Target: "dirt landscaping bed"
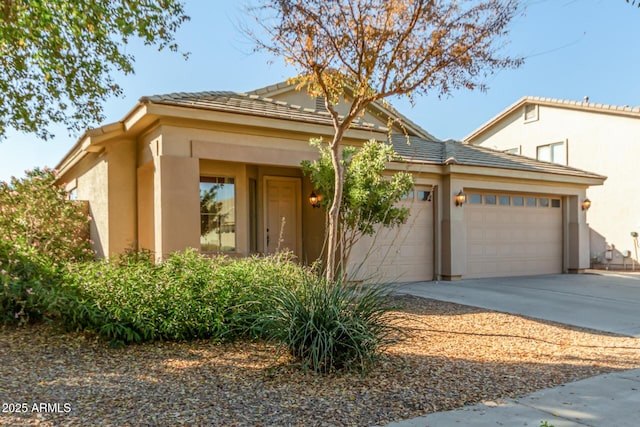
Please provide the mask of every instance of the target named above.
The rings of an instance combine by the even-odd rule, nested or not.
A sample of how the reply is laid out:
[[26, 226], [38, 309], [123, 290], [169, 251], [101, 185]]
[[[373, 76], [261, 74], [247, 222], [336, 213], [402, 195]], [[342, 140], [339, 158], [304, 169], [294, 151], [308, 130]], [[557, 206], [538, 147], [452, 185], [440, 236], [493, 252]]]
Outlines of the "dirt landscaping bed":
[[218, 345], [207, 341], [134, 345], [119, 349], [109, 348], [108, 344], [86, 334], [62, 334], [44, 325], [22, 328], [0, 329], [0, 425], [68, 425], [135, 426], [139, 425], [312, 426], [370, 426], [413, 417], [429, 412], [447, 410], [482, 401], [520, 396], [534, 391], [606, 372], [640, 367], [640, 339], [624, 337], [465, 306], [408, 296], [396, 297], [404, 308], [394, 313], [407, 334], [406, 339], [385, 352], [378, 367], [363, 376], [353, 373], [323, 376], [301, 371], [283, 353], [264, 343], [240, 343], [232, 345]]

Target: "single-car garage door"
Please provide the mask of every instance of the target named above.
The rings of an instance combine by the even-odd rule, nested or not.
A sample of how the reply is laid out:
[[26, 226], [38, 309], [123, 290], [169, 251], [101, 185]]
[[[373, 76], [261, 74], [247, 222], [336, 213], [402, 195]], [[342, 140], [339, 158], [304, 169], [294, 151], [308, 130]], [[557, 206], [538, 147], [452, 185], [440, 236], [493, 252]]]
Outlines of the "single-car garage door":
[[562, 200], [558, 197], [539, 195], [528, 195], [468, 192], [465, 208], [467, 247], [467, 273], [464, 277], [471, 278], [547, 274], [562, 273]]
[[382, 228], [375, 236], [362, 238], [353, 250], [349, 264], [352, 279], [370, 282], [390, 282], [429, 281], [433, 280], [433, 208], [431, 187], [417, 187], [411, 192], [398, 205], [410, 208], [410, 216], [405, 224], [390, 229]]

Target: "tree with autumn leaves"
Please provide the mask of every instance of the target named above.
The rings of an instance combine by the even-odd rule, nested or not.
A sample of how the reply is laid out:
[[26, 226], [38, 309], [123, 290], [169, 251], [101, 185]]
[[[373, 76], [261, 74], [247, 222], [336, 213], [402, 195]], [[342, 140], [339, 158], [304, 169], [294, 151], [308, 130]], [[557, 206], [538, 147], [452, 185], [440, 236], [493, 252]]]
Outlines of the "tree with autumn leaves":
[[[328, 228], [326, 270], [326, 279], [333, 281], [337, 273], [334, 255], [339, 239], [339, 224], [345, 173], [340, 157], [340, 147], [345, 133], [371, 103], [397, 96], [433, 95], [444, 96], [458, 89], [485, 89], [484, 81], [494, 70], [520, 66], [521, 59], [501, 55], [500, 48], [508, 32], [508, 24], [519, 11], [518, 0], [257, 0], [250, 12], [263, 32], [246, 31], [260, 49], [282, 58], [297, 69], [299, 75], [293, 80], [313, 97], [322, 96], [334, 126], [334, 136], [328, 143], [334, 174], [334, 192], [328, 212]], [[341, 115], [335, 106], [345, 102], [349, 110]]]

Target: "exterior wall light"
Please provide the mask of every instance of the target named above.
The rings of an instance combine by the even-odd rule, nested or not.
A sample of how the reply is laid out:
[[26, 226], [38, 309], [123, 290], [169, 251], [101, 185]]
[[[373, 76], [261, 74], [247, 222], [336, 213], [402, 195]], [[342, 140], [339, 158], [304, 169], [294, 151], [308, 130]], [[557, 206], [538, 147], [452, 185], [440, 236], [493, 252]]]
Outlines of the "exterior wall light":
[[586, 199], [581, 203], [581, 207], [583, 211], [587, 211], [591, 206], [591, 202], [588, 198], [584, 198]]
[[318, 195], [313, 191], [312, 191], [309, 197], [309, 202], [313, 208], [318, 208], [320, 207], [320, 203], [321, 197]]
[[462, 206], [465, 202], [466, 204], [466, 194], [461, 191], [463, 190], [461, 190], [454, 196], [455, 204], [457, 207]]

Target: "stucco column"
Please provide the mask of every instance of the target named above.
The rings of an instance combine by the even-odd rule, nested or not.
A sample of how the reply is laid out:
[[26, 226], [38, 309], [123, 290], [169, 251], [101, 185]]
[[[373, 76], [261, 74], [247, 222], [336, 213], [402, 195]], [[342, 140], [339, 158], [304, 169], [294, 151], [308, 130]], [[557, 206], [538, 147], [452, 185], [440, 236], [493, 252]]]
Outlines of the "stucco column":
[[154, 181], [154, 233], [156, 257], [165, 257], [173, 252], [190, 248], [199, 249], [200, 244], [199, 195], [199, 162], [197, 158], [161, 155], [154, 159], [156, 166]]
[[581, 202], [586, 198], [584, 190], [580, 196], [570, 196], [566, 198], [566, 208], [565, 212], [567, 220], [567, 226], [568, 234], [566, 242], [568, 248], [567, 271], [570, 273], [581, 273], [590, 266], [589, 253], [589, 229], [586, 221], [587, 211], [582, 210]]
[[449, 176], [443, 180], [442, 203], [442, 219], [441, 264], [441, 274], [443, 280], [460, 280], [466, 273], [466, 228], [464, 214], [465, 206], [458, 207], [455, 204], [454, 196], [462, 189], [461, 185]]
[[108, 199], [109, 233], [108, 237], [109, 247], [108, 251], [110, 256], [122, 253], [127, 249], [136, 248], [137, 243], [136, 198], [137, 187], [136, 180], [136, 141], [124, 140], [110, 145], [107, 152], [108, 166], [107, 180], [108, 190]]

